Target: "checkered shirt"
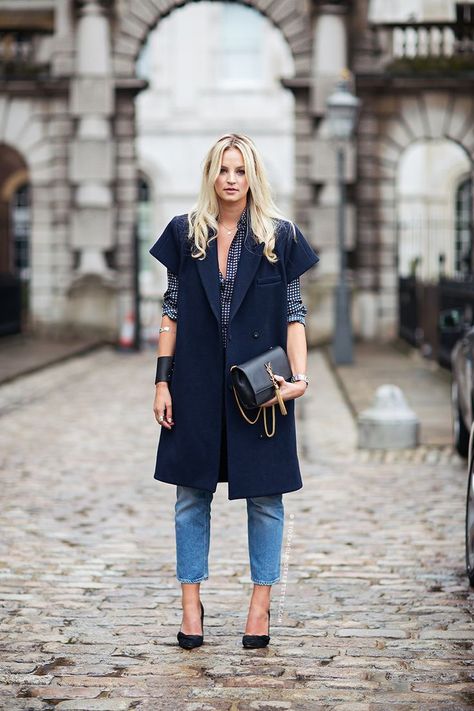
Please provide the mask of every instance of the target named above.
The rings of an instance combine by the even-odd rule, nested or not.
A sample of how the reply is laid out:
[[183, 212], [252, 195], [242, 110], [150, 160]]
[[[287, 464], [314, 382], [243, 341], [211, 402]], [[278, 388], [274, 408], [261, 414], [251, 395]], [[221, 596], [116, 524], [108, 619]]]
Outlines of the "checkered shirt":
[[[226, 276], [224, 277], [219, 268], [219, 273], [221, 304], [221, 329], [224, 348], [227, 344], [227, 334], [233, 288], [243, 242], [246, 234], [248, 216], [246, 207], [238, 220], [236, 233], [231, 243], [227, 257]], [[299, 277], [287, 283], [287, 322], [298, 321], [305, 325], [305, 317], [307, 313], [307, 308], [302, 302]], [[167, 269], [168, 284], [163, 296], [163, 303], [162, 314], [167, 316], [174, 320], [178, 318], [177, 308], [178, 286], [178, 276]]]

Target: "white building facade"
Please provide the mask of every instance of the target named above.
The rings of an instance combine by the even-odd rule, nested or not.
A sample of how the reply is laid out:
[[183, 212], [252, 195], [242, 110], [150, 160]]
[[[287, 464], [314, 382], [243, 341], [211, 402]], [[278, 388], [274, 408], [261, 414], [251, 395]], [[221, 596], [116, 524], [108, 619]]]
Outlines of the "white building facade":
[[[406, 0], [392, 3], [364, 0], [255, 0], [202, 3], [168, 0], [3, 0], [0, 6], [0, 334], [11, 332], [21, 312], [21, 327], [39, 331], [95, 333], [115, 340], [126, 317], [135, 307], [134, 237], [138, 218], [149, 212], [149, 245], [170, 216], [188, 209], [196, 193], [203, 154], [223, 131], [239, 130], [251, 133], [263, 152], [278, 203], [295, 219], [321, 257], [319, 267], [301, 279], [308, 308], [307, 333], [310, 344], [330, 340], [333, 329], [333, 297], [339, 269], [337, 226], [338, 195], [334, 148], [329, 137], [326, 101], [345, 67], [352, 72], [352, 87], [362, 101], [356, 135], [347, 148], [346, 193], [347, 244], [355, 333], [363, 339], [385, 339], [397, 334], [399, 275], [417, 258], [411, 238], [414, 219], [446, 221], [442, 242], [431, 256], [419, 256], [429, 275], [442, 263], [472, 269], [472, 185], [474, 141], [472, 2]], [[254, 13], [252, 22], [243, 22], [243, 12]], [[439, 169], [439, 179], [432, 176], [433, 161]], [[400, 236], [400, 225], [412, 223]]]

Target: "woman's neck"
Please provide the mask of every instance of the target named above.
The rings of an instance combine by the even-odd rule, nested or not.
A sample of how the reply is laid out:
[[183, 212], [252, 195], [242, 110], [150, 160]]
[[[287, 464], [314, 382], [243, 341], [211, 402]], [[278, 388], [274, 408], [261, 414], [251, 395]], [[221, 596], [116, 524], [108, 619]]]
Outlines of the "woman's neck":
[[222, 201], [219, 201], [219, 221], [226, 224], [230, 224], [237, 223], [242, 213], [246, 206], [246, 198], [238, 202], [230, 204], [226, 204]]

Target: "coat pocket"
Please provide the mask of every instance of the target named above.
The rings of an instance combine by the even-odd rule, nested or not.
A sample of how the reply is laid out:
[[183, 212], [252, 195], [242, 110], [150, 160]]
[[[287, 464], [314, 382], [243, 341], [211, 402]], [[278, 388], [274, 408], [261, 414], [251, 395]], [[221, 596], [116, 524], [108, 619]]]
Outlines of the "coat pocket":
[[263, 285], [278, 284], [282, 282], [282, 279], [280, 275], [271, 275], [273, 276], [261, 277], [260, 277], [256, 279], [256, 283], [259, 285]]

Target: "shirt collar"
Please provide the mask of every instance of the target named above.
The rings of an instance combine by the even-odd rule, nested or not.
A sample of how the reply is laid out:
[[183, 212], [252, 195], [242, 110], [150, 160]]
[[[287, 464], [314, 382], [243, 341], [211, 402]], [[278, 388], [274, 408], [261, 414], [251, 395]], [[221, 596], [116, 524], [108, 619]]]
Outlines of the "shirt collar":
[[236, 234], [240, 237], [242, 237], [246, 230], [248, 218], [248, 207], [246, 206], [242, 212], [239, 218], [237, 225]]

